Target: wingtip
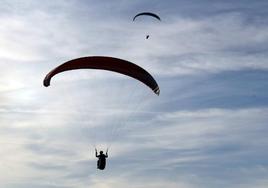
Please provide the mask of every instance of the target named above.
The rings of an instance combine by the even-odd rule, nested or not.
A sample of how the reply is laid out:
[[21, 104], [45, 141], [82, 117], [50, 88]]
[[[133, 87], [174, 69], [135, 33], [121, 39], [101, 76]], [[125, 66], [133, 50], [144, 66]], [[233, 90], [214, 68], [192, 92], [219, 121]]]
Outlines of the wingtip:
[[47, 87], [50, 85], [49, 81], [45, 80], [44, 79], [43, 84], [46, 88]]
[[160, 88], [158, 87], [153, 90], [155, 94], [157, 94], [159, 97], [160, 93]]

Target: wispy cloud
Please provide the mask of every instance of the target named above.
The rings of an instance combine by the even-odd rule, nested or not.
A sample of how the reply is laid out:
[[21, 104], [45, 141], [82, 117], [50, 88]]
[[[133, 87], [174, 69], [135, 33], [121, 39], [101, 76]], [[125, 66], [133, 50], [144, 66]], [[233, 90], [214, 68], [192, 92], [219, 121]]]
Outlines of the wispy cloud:
[[[267, 125], [267, 45], [267, 2], [237, 1], [172, 1], [166, 2], [158, 0], [154, 2], [138, 0], [131, 2], [119, 0], [113, 1], [65, 1], [49, 2], [31, 1], [23, 2], [14, 0], [2, 2], [0, 9], [0, 66], [1, 70], [0, 91], [0, 137], [1, 152], [0, 187], [11, 188], [22, 187], [50, 188], [119, 187], [137, 187], [141, 188], [174, 187], [194, 188], [199, 187], [267, 187]], [[113, 56], [131, 61], [145, 68], [155, 77], [160, 86], [161, 94], [158, 98], [142, 84], [108, 72], [96, 71], [73, 71], [57, 75], [49, 88], [43, 88], [42, 81], [47, 72], [56, 66], [70, 59], [94, 55]], [[94, 146], [99, 146], [101, 150], [110, 145], [109, 157], [106, 170], [102, 172], [96, 170], [96, 160], [94, 156]], [[140, 11], [156, 11], [162, 18], [162, 22], [146, 20], [132, 21], [132, 17]], [[149, 32], [150, 37], [147, 41], [145, 37]]]

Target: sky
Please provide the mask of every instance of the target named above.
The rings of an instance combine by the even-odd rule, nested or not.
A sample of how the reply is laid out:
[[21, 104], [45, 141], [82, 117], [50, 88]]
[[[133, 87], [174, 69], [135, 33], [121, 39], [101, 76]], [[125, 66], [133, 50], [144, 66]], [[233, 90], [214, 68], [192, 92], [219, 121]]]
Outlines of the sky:
[[[255, 1], [249, 0], [226, 1], [214, 0], [132, 0], [66, 0], [49, 1], [31, 0], [2, 0], [0, 6], [0, 187], [9, 188], [127, 188], [216, 188], [264, 188], [268, 187], [268, 81], [268, 1], [264, 0]], [[110, 56], [130, 61], [142, 67], [152, 74], [159, 85], [161, 92], [158, 97], [143, 84], [131, 78], [107, 71], [87, 70], [68, 71], [54, 77], [49, 88], [43, 87], [43, 79], [50, 70], [67, 61], [86, 56]], [[96, 170], [95, 146], [99, 151], [109, 149], [109, 156], [105, 171]], [[147, 17], [140, 17], [134, 23], [132, 19], [138, 12], [153, 12], [159, 15], [162, 21]], [[146, 40], [147, 33], [151, 37]]]

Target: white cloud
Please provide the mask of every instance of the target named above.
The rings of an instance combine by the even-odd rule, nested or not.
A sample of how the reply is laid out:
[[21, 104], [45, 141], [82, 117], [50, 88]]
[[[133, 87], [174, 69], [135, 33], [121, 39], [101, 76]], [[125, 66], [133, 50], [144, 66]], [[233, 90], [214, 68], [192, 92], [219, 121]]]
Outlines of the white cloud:
[[[0, 15], [0, 61], [1, 76], [0, 87], [0, 131], [1, 159], [0, 180], [2, 187], [21, 187], [34, 184], [36, 188], [45, 186], [54, 188], [65, 187], [137, 187], [141, 188], [154, 187], [233, 187], [231, 186], [265, 187], [267, 182], [263, 181], [267, 175], [266, 161], [267, 153], [265, 149], [268, 142], [266, 135], [267, 109], [264, 102], [264, 107], [224, 109], [215, 107], [186, 110], [180, 110], [170, 107], [166, 110], [156, 112], [152, 110], [155, 104], [165, 109], [165, 102], [175, 105], [174, 98], [184, 99], [187, 105], [194, 102], [188, 100], [189, 95], [198, 97], [205, 94], [212, 95], [210, 87], [205, 85], [197, 91], [176, 93], [178, 89], [189, 88], [187, 78], [195, 79], [194, 74], [206, 75], [227, 71], [249, 69], [267, 70], [267, 26], [246, 21], [243, 14], [228, 13], [204, 18], [169, 15], [170, 20], [163, 18], [163, 22], [132, 22], [123, 10], [133, 6], [138, 7], [137, 3], [122, 1], [108, 10], [108, 5], [94, 3], [81, 7], [81, 2], [74, 1], [66, 2], [62, 1], [50, 3], [9, 1], [2, 8], [4, 13]], [[132, 91], [144, 90], [144, 86], [111, 74], [75, 72], [58, 75], [50, 88], [44, 88], [41, 83], [46, 73], [54, 67], [70, 59], [88, 55], [103, 55], [114, 56], [132, 61], [148, 69], [163, 85], [168, 91], [156, 99], [149, 90], [142, 93]], [[92, 146], [97, 142], [105, 149], [107, 143], [102, 139], [106, 134], [111, 134], [112, 145], [107, 170], [103, 172], [96, 171], [96, 163]], [[178, 83], [173, 77], [182, 75], [188, 75]], [[220, 92], [223, 86], [229, 89], [228, 83], [212, 89]], [[145, 36], [149, 32], [151, 37], [146, 41]], [[96, 138], [95, 132], [100, 133], [100, 138]], [[144, 101], [139, 95], [147, 97]], [[117, 18], [111, 17], [114, 12]]]

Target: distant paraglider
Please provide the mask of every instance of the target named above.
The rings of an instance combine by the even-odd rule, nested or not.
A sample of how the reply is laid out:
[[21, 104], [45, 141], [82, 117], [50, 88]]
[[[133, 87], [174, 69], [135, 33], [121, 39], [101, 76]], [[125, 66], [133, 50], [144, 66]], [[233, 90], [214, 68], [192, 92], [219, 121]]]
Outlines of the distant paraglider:
[[[161, 19], [157, 14], [149, 12], [142, 12], [138, 14], [133, 17], [133, 21], [135, 21], [137, 17], [142, 16], [150, 16], [157, 19], [157, 20], [161, 21]], [[146, 39], [149, 39], [149, 35], [146, 35]]]
[[50, 84], [51, 78], [57, 74], [62, 72], [79, 69], [97, 69], [106, 70], [123, 74], [124, 75], [131, 77], [143, 83], [153, 90], [154, 93], [158, 95], [160, 94], [160, 90], [158, 85], [154, 78], [151, 76], [149, 72], [135, 64], [128, 61], [112, 57], [98, 56], [90, 56], [88, 57], [83, 57], [76, 59], [71, 60], [64, 63], [55, 68], [48, 73], [45, 78], [43, 82], [44, 87], [48, 87]]

